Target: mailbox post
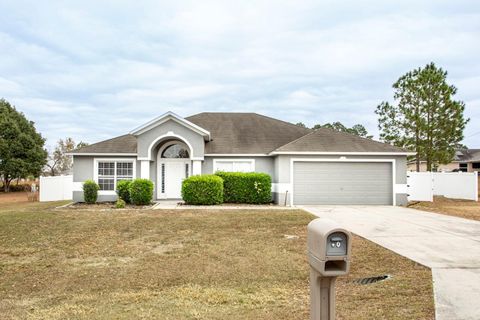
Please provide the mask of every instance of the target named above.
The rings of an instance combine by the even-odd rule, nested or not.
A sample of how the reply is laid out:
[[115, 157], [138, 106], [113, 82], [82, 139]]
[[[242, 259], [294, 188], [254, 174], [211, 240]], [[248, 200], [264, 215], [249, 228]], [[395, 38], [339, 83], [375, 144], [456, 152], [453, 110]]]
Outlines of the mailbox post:
[[346, 275], [349, 271], [350, 267], [351, 245], [351, 234], [332, 220], [323, 218], [311, 221], [307, 228], [308, 233], [307, 235], [308, 257], [310, 268], [310, 320], [335, 320], [335, 282], [337, 276]]

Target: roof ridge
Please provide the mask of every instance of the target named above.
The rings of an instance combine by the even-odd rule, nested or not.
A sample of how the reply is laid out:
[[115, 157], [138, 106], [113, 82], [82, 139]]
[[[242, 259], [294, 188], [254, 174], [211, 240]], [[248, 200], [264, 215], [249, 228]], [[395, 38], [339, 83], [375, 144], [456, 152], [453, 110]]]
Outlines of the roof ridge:
[[296, 128], [301, 128], [299, 129], [304, 130], [308, 133], [314, 132], [314, 129], [312, 129], [305, 127], [301, 127], [293, 123], [283, 120], [275, 118], [262, 114], [255, 112], [214, 112], [208, 111], [210, 112], [202, 112], [186, 117], [187, 118], [192, 117], [203, 114], [247, 114], [254, 115], [278, 122], [280, 122]]
[[279, 122], [281, 122], [287, 124], [291, 126], [295, 126], [295, 127], [303, 129], [309, 132], [310, 133], [314, 132], [314, 129], [311, 129], [306, 127], [302, 127], [287, 121], [275, 118], [258, 113], [254, 112], [251, 113], [265, 118]]
[[276, 151], [281, 148], [285, 147], [298, 141], [304, 138], [317, 132], [317, 129], [312, 129], [313, 131], [306, 134], [285, 144], [281, 146], [280, 146], [271, 152]]
[[254, 112], [232, 112], [226, 111], [228, 112], [218, 111], [204, 111], [190, 115], [184, 118], [186, 118], [191, 117], [202, 114], [237, 114], [257, 114]]

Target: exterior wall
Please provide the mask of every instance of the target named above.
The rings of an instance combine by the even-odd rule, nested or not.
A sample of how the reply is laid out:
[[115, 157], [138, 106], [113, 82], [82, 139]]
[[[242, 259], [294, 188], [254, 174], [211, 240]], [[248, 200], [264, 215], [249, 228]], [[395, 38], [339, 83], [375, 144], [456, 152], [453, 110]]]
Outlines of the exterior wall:
[[[120, 159], [124, 158], [127, 159], [132, 159], [132, 156], [73, 156], [73, 193], [72, 197], [75, 202], [84, 202], [82, 187], [83, 182], [87, 180], [94, 180], [94, 163], [95, 159]], [[102, 194], [105, 192], [99, 191], [98, 198], [97, 202], [114, 201], [118, 200], [116, 194]], [[140, 162], [136, 160], [135, 171], [135, 177], [140, 177]]]
[[279, 182], [280, 171], [279, 170], [280, 166], [279, 161], [280, 163], [279, 156], [275, 156], [274, 159], [274, 176], [272, 177], [272, 181], [276, 182], [275, 183]]
[[[314, 159], [327, 159], [338, 160], [340, 156], [330, 155], [278, 155], [274, 161], [276, 165], [275, 168], [275, 182], [273, 190], [274, 194], [274, 198], [277, 203], [284, 204], [285, 202], [285, 196], [287, 193], [287, 204], [290, 204], [291, 191], [290, 170], [291, 158]], [[397, 205], [407, 205], [407, 200], [406, 186], [407, 180], [407, 160], [406, 156], [374, 156], [366, 155], [364, 156], [360, 155], [358, 156], [345, 156], [346, 159], [395, 159], [395, 169], [396, 173], [394, 187], [394, 191]]]
[[[476, 168], [473, 168], [473, 165], [474, 163], [468, 163], [468, 167], [467, 168], [468, 172], [480, 172], [480, 169]], [[479, 163], [480, 162], [475, 162], [475, 163]]]
[[[272, 185], [275, 185], [277, 173], [276, 174], [277, 169], [274, 157], [267, 156], [261, 157], [250, 157], [246, 156], [238, 157], [224, 157], [226, 156], [219, 157], [213, 156], [215, 157], [205, 157], [205, 159], [202, 163], [202, 174], [210, 174], [214, 173], [213, 170], [213, 159], [251, 159], [255, 160], [255, 172], [260, 172], [265, 173], [271, 176], [272, 180]], [[280, 202], [276, 201], [276, 196], [272, 189], [272, 194], [273, 200], [276, 204]]]
[[[99, 193], [97, 200], [97, 202], [115, 202], [117, 199], [117, 195], [103, 195]], [[84, 202], [83, 191], [73, 191], [73, 201], [76, 202]]]
[[[451, 162], [451, 163], [443, 165], [439, 165], [439, 166], [437, 170], [439, 171], [443, 171], [450, 172], [456, 169], [459, 169], [459, 162]], [[408, 172], [409, 171], [416, 171], [416, 164], [414, 163], [409, 163], [407, 167]], [[421, 162], [420, 165], [420, 172], [425, 172], [427, 171], [427, 167], [425, 162]], [[467, 171], [471, 172], [471, 164], [469, 164], [469, 170]]]
[[274, 183], [272, 187], [272, 194], [274, 203], [281, 205], [288, 205], [289, 203], [288, 198], [289, 198], [286, 192], [285, 188], [282, 188], [280, 182], [280, 177], [281, 159], [280, 161], [281, 156], [276, 156], [274, 159], [274, 176], [272, 180]]
[[214, 173], [213, 170], [213, 159], [251, 159], [255, 160], [255, 171], [269, 174], [272, 178], [272, 182], [275, 182], [275, 175], [274, 158], [266, 156], [264, 157], [250, 157], [246, 156], [238, 157], [229, 157], [221, 156], [222, 157], [213, 156], [213, 157], [207, 156], [202, 163], [202, 174], [210, 174]]
[[150, 179], [153, 183], [154, 184], [153, 199], [157, 199], [157, 155], [159, 150], [161, 146], [161, 144], [159, 144], [153, 149], [152, 154], [153, 161], [150, 161], [150, 169], [149, 176], [150, 174]]
[[[439, 165], [437, 171], [445, 171], [449, 172], [455, 170], [455, 169], [459, 169], [459, 163], [457, 162], [453, 162], [445, 165]], [[426, 168], [426, 163], [425, 165], [425, 170]], [[471, 167], [471, 163], [470, 166], [468, 167]]]
[[73, 182], [83, 182], [90, 179], [93, 179], [94, 163], [94, 157], [90, 156], [73, 156]]
[[[169, 120], [164, 123], [148, 131], [141, 134], [137, 137], [137, 150], [139, 158], [145, 158], [149, 157], [149, 150], [150, 146], [155, 140], [164, 135], [173, 134], [184, 138], [186, 143], [191, 145], [193, 151], [190, 155], [191, 158], [203, 158], [204, 154], [204, 148], [205, 144], [203, 136], [180, 124], [172, 120]], [[153, 150], [152, 151], [150, 160], [154, 160], [155, 156]], [[165, 140], [169, 140], [176, 139], [176, 137], [166, 137]]]

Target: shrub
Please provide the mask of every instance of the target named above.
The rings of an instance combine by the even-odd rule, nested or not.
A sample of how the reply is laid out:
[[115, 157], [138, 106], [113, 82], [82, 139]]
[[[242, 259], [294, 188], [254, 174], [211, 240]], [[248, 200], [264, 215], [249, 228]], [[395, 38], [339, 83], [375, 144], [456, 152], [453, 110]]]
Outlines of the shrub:
[[92, 180], [88, 180], [83, 183], [83, 187], [84, 199], [86, 203], [92, 204], [96, 202], [98, 197], [98, 193], [99, 187], [97, 183]]
[[125, 208], [126, 204], [126, 203], [123, 199], [119, 198], [119, 200], [118, 198], [115, 205], [117, 209], [124, 208]]
[[148, 179], [136, 179], [130, 182], [129, 189], [129, 194], [131, 203], [138, 205], [146, 205], [150, 204], [153, 197], [153, 190], [154, 186], [152, 181]]
[[228, 203], [242, 203], [259, 204], [270, 203], [272, 200], [271, 185], [271, 178], [268, 174], [253, 172], [248, 173], [236, 172], [216, 172], [216, 175], [222, 178], [224, 182], [224, 201]]
[[29, 190], [30, 185], [26, 184], [10, 184], [9, 188], [9, 192], [17, 192]]
[[184, 201], [188, 204], [197, 205], [210, 205], [221, 204], [223, 201], [223, 181], [220, 177], [213, 175], [194, 175], [184, 180], [182, 184], [182, 197]]
[[117, 191], [116, 191], [119, 197], [120, 198], [126, 202], [124, 203], [129, 203], [131, 202], [130, 197], [130, 193], [129, 189], [131, 182], [130, 180], [122, 180], [117, 182]]

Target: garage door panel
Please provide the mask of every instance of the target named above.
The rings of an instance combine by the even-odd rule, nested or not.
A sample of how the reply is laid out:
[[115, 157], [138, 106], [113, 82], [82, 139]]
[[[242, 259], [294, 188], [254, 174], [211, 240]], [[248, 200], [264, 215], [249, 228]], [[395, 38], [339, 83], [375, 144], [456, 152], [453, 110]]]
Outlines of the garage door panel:
[[388, 205], [392, 204], [392, 163], [368, 162], [294, 162], [294, 204], [377, 204]]

